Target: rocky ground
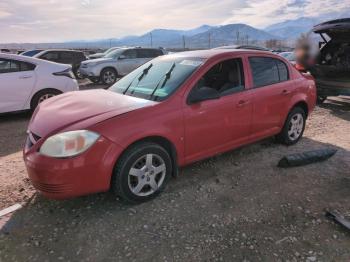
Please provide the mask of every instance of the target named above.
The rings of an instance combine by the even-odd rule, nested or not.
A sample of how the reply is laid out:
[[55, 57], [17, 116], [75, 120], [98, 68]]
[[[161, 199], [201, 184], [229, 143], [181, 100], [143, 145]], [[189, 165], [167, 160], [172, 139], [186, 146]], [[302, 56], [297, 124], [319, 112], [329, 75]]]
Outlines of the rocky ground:
[[[4, 116], [0, 120], [0, 210], [15, 203], [22, 203], [24, 207], [10, 215], [0, 218], [0, 261], [350, 261], [350, 232], [325, 218], [324, 213], [326, 209], [336, 210], [350, 219], [350, 99], [345, 98], [330, 99], [309, 117], [304, 137], [297, 145], [288, 147], [275, 143], [273, 138], [182, 168], [179, 177], [171, 180], [165, 192], [151, 202], [133, 206], [123, 204], [110, 193], [104, 193], [63, 201], [46, 200], [36, 193], [28, 181], [20, 150], [25, 137], [26, 126], [30, 116], [26, 114]], [[296, 168], [282, 169], [275, 166], [283, 155], [324, 147], [337, 148], [338, 152], [327, 161]]]

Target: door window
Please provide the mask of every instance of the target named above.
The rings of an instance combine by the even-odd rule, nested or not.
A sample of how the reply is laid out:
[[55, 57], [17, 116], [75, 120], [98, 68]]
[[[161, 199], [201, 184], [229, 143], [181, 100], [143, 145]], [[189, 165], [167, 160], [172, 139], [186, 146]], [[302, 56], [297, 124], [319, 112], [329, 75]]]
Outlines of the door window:
[[19, 62], [13, 60], [5, 59], [0, 59], [0, 74], [2, 73], [19, 72], [20, 70], [20, 66]]
[[137, 54], [135, 49], [128, 49], [130, 50], [126, 50], [123, 54], [124, 55], [126, 59], [133, 59], [137, 58]]
[[47, 52], [47, 53], [42, 55], [41, 58], [42, 59], [50, 61], [57, 61], [59, 60], [59, 56], [58, 52], [57, 52], [49, 51], [51, 52]]
[[243, 67], [242, 58], [236, 58], [221, 62], [213, 66], [196, 84], [195, 88], [201, 88], [206, 87], [212, 88], [219, 92], [221, 96], [223, 96], [234, 93], [242, 91], [245, 89], [245, 83]]
[[253, 77], [254, 87], [261, 87], [273, 84], [280, 82], [286, 81], [289, 79], [288, 70], [287, 66], [281, 61], [277, 59], [266, 57], [249, 57], [249, 61], [252, 72]]

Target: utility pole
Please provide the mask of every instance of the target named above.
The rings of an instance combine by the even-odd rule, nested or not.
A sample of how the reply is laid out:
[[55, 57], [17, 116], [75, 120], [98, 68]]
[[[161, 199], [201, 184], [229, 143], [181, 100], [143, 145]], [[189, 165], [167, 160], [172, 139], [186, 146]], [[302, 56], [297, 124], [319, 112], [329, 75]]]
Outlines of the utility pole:
[[186, 46], [185, 43], [185, 37], [183, 34], [182, 38], [183, 42], [183, 50], [185, 51]]
[[151, 31], [150, 34], [151, 47], [153, 47], [153, 37]]
[[209, 31], [208, 38], [208, 46], [210, 50], [211, 47], [211, 34]]

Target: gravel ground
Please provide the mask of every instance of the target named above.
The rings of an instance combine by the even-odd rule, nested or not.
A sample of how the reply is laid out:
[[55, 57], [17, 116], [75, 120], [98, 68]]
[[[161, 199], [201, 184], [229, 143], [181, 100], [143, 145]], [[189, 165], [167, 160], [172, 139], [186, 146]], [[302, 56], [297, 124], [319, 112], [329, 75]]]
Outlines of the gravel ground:
[[[0, 261], [350, 261], [350, 232], [323, 217], [325, 208], [335, 210], [350, 218], [350, 98], [331, 98], [309, 117], [304, 137], [297, 145], [289, 147], [277, 144], [272, 138], [194, 164], [181, 169], [179, 178], [171, 180], [165, 192], [153, 201], [135, 206], [125, 205], [108, 192], [64, 201], [46, 200], [36, 193], [27, 179], [20, 149], [30, 115], [26, 114], [4, 116], [0, 120], [0, 210], [15, 203], [21, 203], [25, 206], [11, 215], [0, 218]], [[282, 169], [275, 167], [282, 155], [331, 146], [339, 150], [336, 155], [324, 162], [296, 168]], [[94, 87], [88, 84], [86, 88]]]

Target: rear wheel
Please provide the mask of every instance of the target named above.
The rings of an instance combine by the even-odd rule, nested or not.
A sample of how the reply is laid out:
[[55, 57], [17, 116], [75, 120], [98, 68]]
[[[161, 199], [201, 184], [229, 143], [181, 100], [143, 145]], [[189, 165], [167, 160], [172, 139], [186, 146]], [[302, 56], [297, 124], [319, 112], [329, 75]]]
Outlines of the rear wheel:
[[103, 84], [110, 85], [114, 84], [116, 81], [118, 76], [116, 70], [112, 68], [107, 68], [103, 70], [102, 69], [101, 75], [101, 79], [103, 83]]
[[296, 107], [292, 109], [288, 115], [287, 119], [281, 132], [277, 137], [280, 142], [285, 144], [288, 145], [292, 145], [298, 142], [301, 138], [303, 134], [305, 128], [306, 118], [306, 114], [304, 110], [300, 107]]
[[172, 173], [172, 162], [169, 153], [162, 147], [157, 144], [148, 142], [137, 144], [129, 148], [122, 156], [118, 162], [115, 169], [112, 180], [112, 188], [115, 194], [121, 197], [125, 201], [131, 203], [140, 203], [151, 199], [158, 195], [165, 187]]
[[57, 90], [53, 89], [45, 89], [47, 90], [42, 90], [35, 94], [33, 98], [32, 97], [31, 106], [31, 110], [34, 110], [39, 104], [48, 99], [54, 96], [61, 94], [61, 92]]

